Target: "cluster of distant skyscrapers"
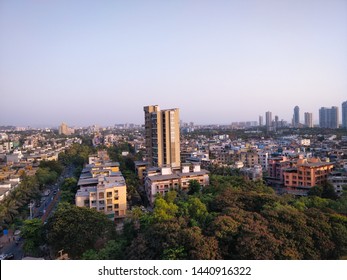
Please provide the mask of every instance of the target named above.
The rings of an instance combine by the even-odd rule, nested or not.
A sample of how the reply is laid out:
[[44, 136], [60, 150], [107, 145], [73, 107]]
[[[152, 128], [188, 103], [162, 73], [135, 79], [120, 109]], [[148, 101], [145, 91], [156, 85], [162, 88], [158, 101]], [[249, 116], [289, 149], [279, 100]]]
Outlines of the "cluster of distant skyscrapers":
[[[339, 128], [339, 108], [336, 106], [330, 108], [324, 107], [319, 108], [319, 127], [324, 128]], [[300, 110], [299, 106], [294, 106], [294, 112], [292, 122], [292, 126], [296, 128], [304, 127], [313, 128], [313, 120], [312, 113], [306, 112], [304, 114], [304, 121], [303, 125], [300, 121]], [[273, 121], [272, 116], [272, 112], [269, 111], [265, 113], [265, 125], [268, 131], [275, 131], [279, 128], [284, 126], [284, 120], [280, 121], [277, 115]], [[342, 127], [347, 129], [347, 101], [342, 103]], [[263, 116], [259, 116], [259, 126], [264, 126]]]

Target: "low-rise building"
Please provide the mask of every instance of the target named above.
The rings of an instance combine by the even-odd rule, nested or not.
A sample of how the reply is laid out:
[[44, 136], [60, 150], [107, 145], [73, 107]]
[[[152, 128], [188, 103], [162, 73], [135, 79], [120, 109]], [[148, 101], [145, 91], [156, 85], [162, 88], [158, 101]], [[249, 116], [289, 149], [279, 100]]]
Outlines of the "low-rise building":
[[339, 197], [341, 195], [343, 191], [343, 187], [347, 187], [347, 175], [342, 175], [342, 174], [338, 176], [329, 176], [328, 178], [328, 182], [332, 184], [334, 187], [336, 193]]
[[263, 175], [262, 172], [262, 166], [260, 165], [256, 165], [253, 167], [245, 168], [241, 168], [240, 172], [241, 172], [242, 175], [254, 181], [258, 180], [262, 180]]
[[[93, 178], [93, 182], [85, 181], [89, 183], [85, 186], [81, 185], [80, 189], [77, 191], [75, 199], [76, 203], [76, 206], [83, 207], [87, 207], [96, 210], [100, 212], [103, 212], [111, 219], [125, 218], [127, 208], [126, 197], [126, 186], [124, 177], [118, 174], [115, 176], [104, 176], [100, 175], [96, 178]], [[95, 183], [95, 179], [97, 180], [96, 186], [90, 186]]]
[[82, 170], [79, 180], [77, 184], [79, 188], [75, 196], [76, 206], [92, 208], [104, 213], [111, 219], [117, 220], [117, 219], [126, 217], [127, 203], [127, 195], [125, 179], [119, 169], [119, 163], [115, 162], [107, 161], [108, 157], [105, 153], [99, 152], [98, 156], [94, 155], [88, 158], [90, 163]]
[[196, 164], [182, 164], [182, 168], [178, 171], [173, 170], [171, 167], [163, 167], [158, 170], [148, 170], [147, 175], [145, 179], [145, 191], [149, 202], [153, 205], [155, 199], [158, 194], [165, 195], [168, 191], [173, 190], [177, 190], [180, 188], [183, 190], [187, 190], [189, 187], [189, 182], [192, 180], [196, 180], [201, 186], [205, 186], [209, 185], [209, 178], [208, 171], [200, 168], [200, 165]]
[[296, 195], [307, 195], [308, 191], [313, 187], [321, 184], [327, 181], [328, 176], [331, 172], [334, 166], [332, 163], [327, 162], [323, 162], [318, 158], [313, 158], [309, 159], [299, 159], [295, 166], [283, 170], [284, 181], [284, 185], [287, 192]]
[[135, 172], [138, 177], [140, 180], [140, 182], [144, 183], [145, 174], [148, 166], [149, 165], [148, 162], [140, 161], [135, 161]]

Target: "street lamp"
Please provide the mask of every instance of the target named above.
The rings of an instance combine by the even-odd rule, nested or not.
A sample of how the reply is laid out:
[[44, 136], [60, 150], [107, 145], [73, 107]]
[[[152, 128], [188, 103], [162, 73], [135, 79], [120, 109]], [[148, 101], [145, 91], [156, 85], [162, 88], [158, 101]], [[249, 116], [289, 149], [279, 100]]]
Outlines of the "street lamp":
[[30, 215], [30, 219], [34, 218], [33, 217], [32, 208], [34, 205], [32, 201], [29, 203]]

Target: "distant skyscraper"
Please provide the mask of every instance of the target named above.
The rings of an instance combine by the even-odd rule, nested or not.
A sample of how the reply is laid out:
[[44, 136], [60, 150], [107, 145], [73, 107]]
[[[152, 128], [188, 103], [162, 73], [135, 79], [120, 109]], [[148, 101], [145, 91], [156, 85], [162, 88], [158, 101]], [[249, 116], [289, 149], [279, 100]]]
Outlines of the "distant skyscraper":
[[67, 124], [63, 122], [59, 127], [59, 134], [64, 135], [70, 135], [74, 133], [74, 129], [70, 128], [69, 128]]
[[331, 110], [330, 115], [330, 127], [333, 128], [339, 128], [339, 108], [335, 106], [334, 106], [329, 110]]
[[267, 131], [273, 130], [272, 129], [272, 112], [268, 111], [267, 113], [266, 111], [266, 127]]
[[322, 107], [319, 110], [319, 124], [321, 128], [338, 128], [339, 126], [339, 116], [338, 107], [334, 106], [330, 108]]
[[312, 113], [306, 112], [304, 113], [305, 125], [305, 126], [311, 128], [313, 127], [313, 120]]
[[179, 109], [172, 109], [160, 111], [159, 106], [156, 105], [152, 106], [148, 106], [144, 107], [145, 117], [145, 123], [146, 155], [150, 165], [161, 167], [163, 166], [180, 167], [180, 131]]
[[276, 114], [274, 124], [274, 129], [276, 132], [279, 127], [279, 118]]
[[327, 128], [328, 126], [328, 111], [329, 109], [325, 107], [321, 107], [319, 110], [319, 126], [322, 128]]
[[342, 127], [347, 129], [347, 101], [346, 101], [342, 103]]
[[299, 127], [300, 121], [300, 110], [298, 106], [295, 106], [294, 109], [293, 123], [294, 127]]
[[263, 126], [264, 125], [263, 122], [263, 116], [259, 116], [259, 126]]

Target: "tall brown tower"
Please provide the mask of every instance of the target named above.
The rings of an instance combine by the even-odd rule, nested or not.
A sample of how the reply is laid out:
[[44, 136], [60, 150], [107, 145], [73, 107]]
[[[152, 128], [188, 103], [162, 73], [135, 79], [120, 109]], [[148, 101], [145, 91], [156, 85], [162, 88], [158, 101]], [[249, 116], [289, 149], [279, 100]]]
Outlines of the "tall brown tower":
[[180, 139], [179, 116], [179, 109], [160, 110], [158, 105], [144, 107], [145, 117], [145, 135], [146, 153], [147, 159], [151, 166], [156, 166], [161, 167], [163, 166], [180, 167]]

